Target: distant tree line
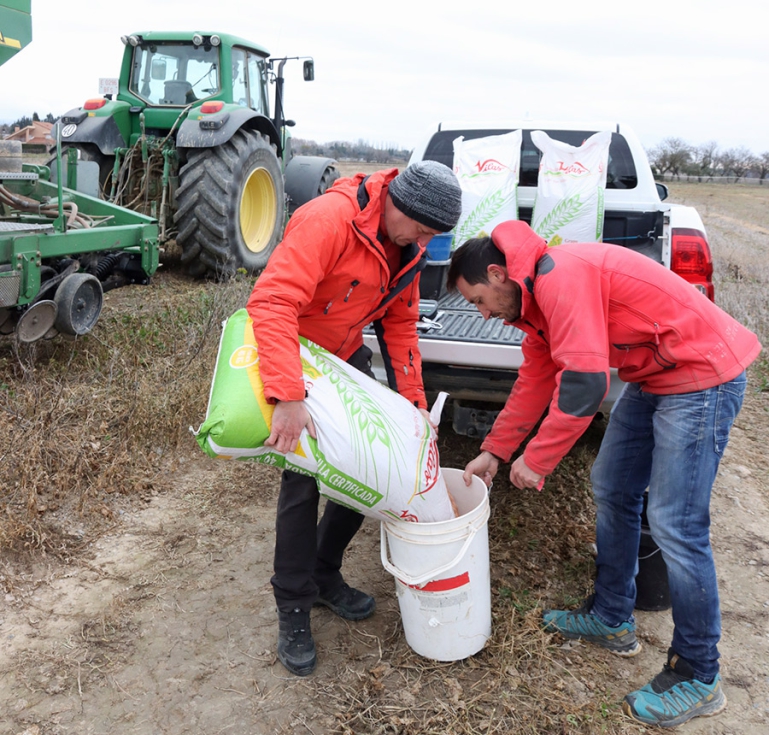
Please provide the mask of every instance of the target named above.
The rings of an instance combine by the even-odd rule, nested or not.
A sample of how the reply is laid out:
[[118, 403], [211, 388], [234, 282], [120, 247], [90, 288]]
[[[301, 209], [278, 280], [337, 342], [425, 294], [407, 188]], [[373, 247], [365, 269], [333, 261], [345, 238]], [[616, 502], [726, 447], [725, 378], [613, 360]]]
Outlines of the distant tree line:
[[23, 116], [7, 126], [12, 132], [17, 127], [20, 129], [30, 126], [34, 122], [41, 122], [54, 123], [56, 119], [53, 114], [49, 112], [45, 117], [41, 119], [37, 112], [33, 112], [32, 117]]
[[335, 141], [321, 144], [314, 141], [297, 138], [292, 138], [292, 148], [295, 154], [300, 155], [325, 156], [339, 161], [348, 160], [375, 163], [406, 162], [410, 156], [410, 150], [383, 145], [375, 146], [361, 139], [355, 143], [343, 141]]
[[9, 124], [0, 124], [0, 140], [13, 133], [14, 133], [17, 128], [20, 130], [29, 126], [34, 122], [43, 122], [54, 123], [56, 119], [50, 111], [41, 121], [41, 119], [37, 112], [33, 112], [32, 117], [27, 116], [23, 116]]
[[744, 178], [758, 179], [762, 185], [769, 175], [769, 151], [756, 155], [745, 147], [739, 147], [720, 150], [715, 140], [695, 147], [678, 138], [669, 137], [647, 152], [654, 175], [658, 178], [670, 177], [678, 179], [684, 177], [705, 181], [721, 178], [731, 179], [736, 182]]

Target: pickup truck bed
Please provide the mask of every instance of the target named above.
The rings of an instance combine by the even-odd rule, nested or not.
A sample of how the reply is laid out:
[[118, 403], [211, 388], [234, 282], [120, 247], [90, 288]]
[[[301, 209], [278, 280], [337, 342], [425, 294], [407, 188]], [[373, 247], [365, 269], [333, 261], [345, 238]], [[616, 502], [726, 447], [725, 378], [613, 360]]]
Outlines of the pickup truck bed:
[[[540, 152], [531, 140], [531, 129], [546, 130], [551, 137], [576, 146], [599, 129], [612, 131], [604, 201], [603, 241], [635, 250], [673, 270], [712, 298], [712, 261], [702, 220], [693, 208], [664, 202], [668, 192], [663, 185], [657, 185], [640, 141], [628, 127], [617, 123], [571, 123], [524, 121], [520, 123], [479, 125], [447, 122], [431, 126], [410, 161], [433, 160], [453, 166], [453, 141], [461, 135], [468, 139], [502, 134], [517, 128], [523, 130], [518, 189], [518, 218], [530, 223], [537, 192]], [[496, 319], [487, 320], [458, 294], [446, 294], [445, 279], [449, 261], [429, 261], [420, 281], [421, 290], [419, 340], [425, 387], [429, 403], [441, 390], [451, 394], [446, 408], [451, 412], [455, 432], [483, 439], [508, 396], [522, 362], [523, 332]], [[386, 376], [373, 329], [363, 332], [366, 343], [374, 353], [374, 372], [381, 381]], [[605, 413], [615, 401], [623, 385], [613, 369], [609, 392], [600, 410]]]

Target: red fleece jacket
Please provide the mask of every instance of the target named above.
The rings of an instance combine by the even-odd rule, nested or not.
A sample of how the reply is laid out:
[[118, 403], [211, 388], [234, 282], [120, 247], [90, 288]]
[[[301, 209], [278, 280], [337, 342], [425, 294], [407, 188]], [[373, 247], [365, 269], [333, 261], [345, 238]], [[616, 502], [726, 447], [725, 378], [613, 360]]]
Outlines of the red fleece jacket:
[[638, 383], [644, 391], [655, 394], [687, 393], [706, 389], [736, 378], [757, 356], [762, 348], [756, 336], [676, 274], [647, 257], [617, 245], [598, 243], [569, 243], [550, 248], [525, 222], [512, 221], [496, 226], [491, 235], [496, 246], [505, 254], [508, 274], [522, 289], [521, 317], [513, 324], [526, 333], [522, 346], [524, 358], [516, 384], [482, 447], [507, 462], [549, 406], [548, 415], [524, 452], [525, 463], [538, 474], [549, 474], [585, 431], [608, 391], [610, 368], [616, 368], [622, 381]]

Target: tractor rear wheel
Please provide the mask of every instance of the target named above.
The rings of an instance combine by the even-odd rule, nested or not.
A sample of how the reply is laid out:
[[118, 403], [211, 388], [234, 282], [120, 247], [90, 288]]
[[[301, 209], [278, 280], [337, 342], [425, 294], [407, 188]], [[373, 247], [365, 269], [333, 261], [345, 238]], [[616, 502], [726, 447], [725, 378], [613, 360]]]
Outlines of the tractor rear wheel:
[[275, 148], [264, 135], [256, 131], [241, 128], [229, 141], [215, 148], [194, 150], [188, 154], [187, 161], [180, 171], [180, 182], [176, 194], [176, 213], [173, 218], [178, 229], [177, 241], [182, 251], [181, 260], [191, 275], [199, 277], [210, 276], [225, 280], [241, 268], [250, 273], [263, 269], [280, 238], [284, 221], [285, 205], [283, 177]]

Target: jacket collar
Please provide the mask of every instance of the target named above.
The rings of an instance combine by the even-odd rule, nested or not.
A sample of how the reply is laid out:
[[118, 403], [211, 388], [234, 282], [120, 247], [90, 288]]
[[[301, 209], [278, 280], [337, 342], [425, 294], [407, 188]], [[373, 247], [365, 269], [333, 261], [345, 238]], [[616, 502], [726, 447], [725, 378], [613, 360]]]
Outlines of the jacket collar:
[[[378, 238], [380, 221], [383, 211], [387, 188], [392, 180], [398, 175], [398, 168], [393, 168], [379, 171], [369, 175], [361, 173], [337, 181], [327, 194], [336, 193], [343, 194], [356, 201], [361, 210], [352, 218], [353, 230], [358, 234], [364, 245], [376, 253], [384, 267], [389, 271], [383, 248]], [[413, 281], [416, 274], [425, 268], [426, 262], [425, 247], [412, 243], [402, 249], [398, 281], [385, 299], [389, 301]]]
[[527, 223], [517, 220], [512, 220], [503, 223], [494, 228], [491, 235], [493, 243], [505, 254], [508, 276], [521, 286], [522, 299], [520, 320], [522, 320], [534, 299], [533, 292], [539, 261], [548, 249], [546, 241], [533, 231]]

